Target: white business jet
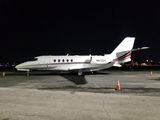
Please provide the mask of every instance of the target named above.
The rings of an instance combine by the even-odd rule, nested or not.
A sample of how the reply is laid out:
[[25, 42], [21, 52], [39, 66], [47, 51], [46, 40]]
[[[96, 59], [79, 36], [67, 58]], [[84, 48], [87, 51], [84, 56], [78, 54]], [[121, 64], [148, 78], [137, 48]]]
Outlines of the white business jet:
[[28, 72], [34, 70], [49, 70], [62, 71], [60, 72], [66, 71], [71, 72], [75, 71], [78, 72], [78, 75], [84, 75], [85, 72], [89, 72], [98, 71], [104, 69], [109, 68], [113, 66], [121, 67], [121, 65], [119, 64], [125, 63], [131, 61], [131, 55], [132, 51], [140, 50], [144, 49], [148, 49], [148, 47], [144, 47], [135, 49], [132, 49], [134, 44], [135, 38], [136, 37], [126, 37], [116, 48], [111, 54], [97, 55], [68, 55], [68, 54], [64, 56], [51, 56], [53, 55], [45, 56], [41, 56], [35, 57], [32, 61], [28, 61], [20, 64], [16, 66], [16, 69], [20, 71], [26, 71]]

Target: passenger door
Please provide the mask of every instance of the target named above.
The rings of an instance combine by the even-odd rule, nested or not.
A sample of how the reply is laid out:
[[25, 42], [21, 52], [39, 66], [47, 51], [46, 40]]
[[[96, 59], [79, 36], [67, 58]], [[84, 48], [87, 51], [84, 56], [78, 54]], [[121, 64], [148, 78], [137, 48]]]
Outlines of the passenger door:
[[46, 68], [50, 67], [50, 58], [48, 57], [47, 59], [46, 57], [44, 61], [45, 67]]

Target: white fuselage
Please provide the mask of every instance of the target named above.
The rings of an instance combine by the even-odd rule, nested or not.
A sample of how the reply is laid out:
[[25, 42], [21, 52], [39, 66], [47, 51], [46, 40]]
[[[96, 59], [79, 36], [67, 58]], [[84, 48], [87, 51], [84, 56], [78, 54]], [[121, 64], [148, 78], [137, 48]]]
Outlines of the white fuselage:
[[98, 69], [107, 68], [112, 66], [114, 64], [106, 64], [112, 62], [113, 59], [112, 59], [108, 56], [107, 55], [103, 56], [90, 56], [92, 55], [86, 56], [78, 56], [74, 55], [76, 56], [43, 56], [35, 57], [34, 60], [25, 62], [20, 64], [16, 66], [17, 70], [27, 71], [32, 70], [50, 70], [67, 71], [77, 70], [88, 71], [94, 71]]

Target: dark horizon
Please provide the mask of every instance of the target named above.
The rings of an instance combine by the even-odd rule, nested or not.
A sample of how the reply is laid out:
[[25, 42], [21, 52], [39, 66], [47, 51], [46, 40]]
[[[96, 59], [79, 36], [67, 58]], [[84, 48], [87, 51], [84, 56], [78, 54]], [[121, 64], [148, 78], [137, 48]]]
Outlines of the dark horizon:
[[10, 0], [0, 1], [0, 16], [1, 14], [0, 23], [0, 31], [1, 48], [0, 61], [26, 61], [32, 59], [37, 56], [42, 55], [64, 55], [68, 54], [75, 55], [85, 55], [89, 54], [98, 55], [102, 55], [107, 53], [111, 53], [120, 42], [126, 37], [136, 37], [134, 48], [145, 46], [149, 46], [150, 49], [141, 51], [133, 52], [132, 59], [139, 61], [143, 59], [152, 59], [156, 62], [160, 61], [160, 57], [159, 53], [160, 49], [159, 45], [160, 45], [160, 1], [156, 0], [152, 1], [146, 0], [136, 1], [116, 0], [112, 1], [108, 1], [102, 0], [103, 1], [89, 0], [84, 1], [72, 0], [68, 1], [64, 0], [56, 1], [54, 0], [50, 1], [28, 1], [26, 0], [22, 1], [18, 0], [14, 1]]

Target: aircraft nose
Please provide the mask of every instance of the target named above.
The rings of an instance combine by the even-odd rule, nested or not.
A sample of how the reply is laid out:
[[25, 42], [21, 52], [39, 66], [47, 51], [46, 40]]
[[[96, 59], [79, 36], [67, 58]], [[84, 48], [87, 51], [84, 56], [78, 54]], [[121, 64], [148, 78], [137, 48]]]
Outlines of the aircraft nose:
[[25, 66], [25, 64], [23, 63], [19, 64], [14, 68], [19, 69], [23, 69]]
[[19, 69], [21, 68], [21, 67], [20, 63], [19, 65], [18, 65], [14, 68]]
[[26, 68], [24, 63], [20, 64], [15, 67], [18, 71], [28, 71], [30, 70]]

